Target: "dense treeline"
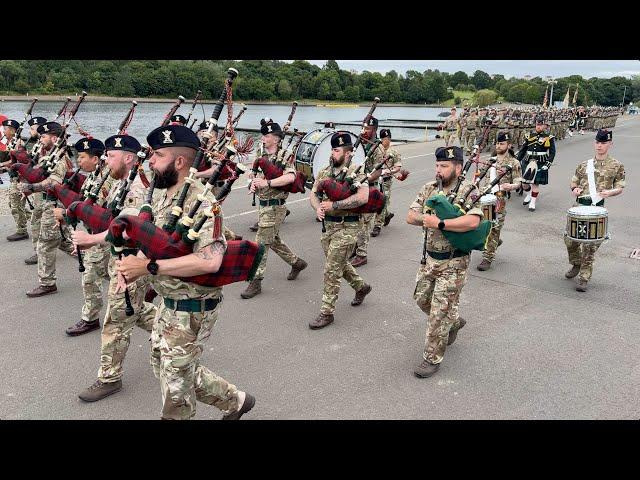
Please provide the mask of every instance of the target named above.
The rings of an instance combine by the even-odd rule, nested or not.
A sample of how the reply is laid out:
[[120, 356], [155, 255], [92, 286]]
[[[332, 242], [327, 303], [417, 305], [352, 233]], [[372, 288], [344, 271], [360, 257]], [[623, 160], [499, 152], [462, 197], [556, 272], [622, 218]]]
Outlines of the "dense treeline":
[[[478, 91], [492, 91], [505, 101], [537, 104], [542, 103], [547, 82], [539, 77], [526, 80], [488, 74], [479, 70], [472, 75], [459, 71], [451, 74], [434, 70], [420, 72], [409, 69], [404, 76], [392, 71], [383, 74], [366, 71], [358, 74], [340, 68], [336, 61], [330, 59], [322, 68], [299, 59], [291, 63], [273, 60], [232, 61], [138, 60], [108, 61], [64, 60], [0, 61], [0, 94], [72, 94], [84, 89], [94, 95], [133, 97], [174, 97], [181, 94], [191, 99], [199, 88], [208, 99], [217, 98], [228, 67], [236, 67], [241, 73], [235, 83], [234, 97], [243, 101], [257, 100], [266, 101], [311, 99], [344, 102], [368, 102], [376, 95], [385, 103], [437, 103], [454, 98], [453, 90]], [[578, 104], [620, 105], [626, 87], [625, 103], [640, 98], [640, 76], [631, 80], [621, 77], [606, 79], [571, 76], [557, 79], [558, 83], [554, 87], [554, 100], [562, 100], [570, 85], [572, 100], [575, 87], [579, 85]], [[485, 97], [478, 95], [477, 101]]]

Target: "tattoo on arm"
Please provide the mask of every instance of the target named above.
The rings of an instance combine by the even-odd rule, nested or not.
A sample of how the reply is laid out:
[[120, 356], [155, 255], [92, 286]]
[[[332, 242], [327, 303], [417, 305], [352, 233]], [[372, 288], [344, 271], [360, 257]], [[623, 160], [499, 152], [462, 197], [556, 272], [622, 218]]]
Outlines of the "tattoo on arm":
[[204, 260], [213, 260], [216, 256], [224, 254], [224, 245], [220, 242], [216, 242], [210, 245], [203, 249], [195, 253], [195, 255]]
[[351, 209], [360, 206], [360, 202], [356, 195], [352, 195], [352, 196], [344, 200], [333, 202], [333, 208], [337, 210], [342, 209]]

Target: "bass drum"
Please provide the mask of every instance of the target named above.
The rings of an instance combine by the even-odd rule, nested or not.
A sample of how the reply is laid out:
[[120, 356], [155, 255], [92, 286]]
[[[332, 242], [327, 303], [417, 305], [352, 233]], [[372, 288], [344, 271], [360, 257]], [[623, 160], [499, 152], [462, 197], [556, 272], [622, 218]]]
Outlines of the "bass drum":
[[[331, 136], [337, 132], [346, 132], [342, 130], [335, 130], [327, 128], [323, 128], [309, 132], [304, 136], [296, 150], [295, 163], [296, 170], [306, 175], [308, 187], [312, 186], [318, 174], [321, 170], [329, 165], [331, 153]], [[360, 144], [351, 160], [351, 164], [357, 166], [361, 165], [365, 159], [365, 153], [362, 144]], [[358, 136], [351, 132], [347, 132], [351, 135], [352, 143], [356, 142]]]

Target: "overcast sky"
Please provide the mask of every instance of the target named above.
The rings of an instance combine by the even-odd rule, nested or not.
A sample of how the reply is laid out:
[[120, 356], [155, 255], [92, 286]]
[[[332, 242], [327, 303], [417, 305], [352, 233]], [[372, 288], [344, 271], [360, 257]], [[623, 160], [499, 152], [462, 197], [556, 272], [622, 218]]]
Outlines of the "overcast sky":
[[[422, 72], [428, 69], [437, 69], [443, 72], [454, 73], [460, 70], [472, 75], [475, 70], [481, 70], [491, 74], [501, 74], [508, 78], [513, 76], [521, 78], [526, 75], [543, 77], [547, 76], [562, 77], [573, 75], [580, 75], [586, 78], [596, 77], [605, 78], [616, 76], [630, 77], [632, 75], [640, 75], [640, 60], [488, 60], [336, 60], [341, 68], [347, 70], [353, 69], [360, 72], [365, 70], [384, 73], [393, 70], [403, 75], [408, 70], [415, 70]], [[307, 60], [311, 63], [321, 66], [325, 64], [327, 60]]]

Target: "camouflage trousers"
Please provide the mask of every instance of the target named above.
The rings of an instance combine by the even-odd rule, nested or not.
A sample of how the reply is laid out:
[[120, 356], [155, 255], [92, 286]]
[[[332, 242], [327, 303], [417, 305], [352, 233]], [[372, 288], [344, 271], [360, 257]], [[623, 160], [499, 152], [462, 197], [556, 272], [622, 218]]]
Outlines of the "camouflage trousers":
[[325, 221], [326, 231], [321, 237], [321, 243], [325, 257], [323, 293], [321, 310], [322, 314], [333, 314], [340, 289], [341, 278], [344, 278], [356, 292], [364, 286], [364, 281], [356, 272], [349, 259], [356, 245], [356, 240], [362, 220], [358, 223], [354, 222], [341, 223]]
[[496, 141], [498, 129], [496, 128], [490, 128], [487, 140], [487, 143], [485, 147], [485, 151], [490, 151], [494, 148]]
[[[39, 284], [42, 286], [51, 286], [56, 284], [56, 250], [61, 247], [62, 241], [61, 229], [57, 223], [53, 214], [53, 206], [52, 202], [46, 202], [43, 206], [42, 215], [40, 221], [40, 232], [36, 248], [36, 252], [38, 257], [38, 270]], [[71, 233], [69, 227], [66, 225], [61, 228], [67, 241], [65, 243], [71, 245], [69, 249], [69, 254], [73, 247], [70, 241]]]
[[376, 214], [374, 224], [375, 226], [382, 227], [384, 223], [386, 217], [389, 213], [389, 209], [391, 197], [391, 191], [392, 179], [390, 179], [382, 183], [382, 190], [385, 195], [387, 199], [384, 207], [382, 211], [378, 214]]
[[35, 252], [37, 249], [37, 245], [40, 234], [42, 211], [43, 213], [43, 202], [42, 197], [39, 193], [35, 195], [30, 195], [30, 199], [34, 207], [33, 211], [31, 213], [30, 226], [31, 224], [31, 234], [32, 244]]
[[495, 259], [495, 253], [497, 249], [500, 238], [500, 234], [504, 224], [506, 214], [506, 210], [504, 208], [501, 212], [496, 214], [496, 223], [493, 224], [488, 237], [485, 248], [482, 255], [484, 260], [491, 262]]
[[8, 193], [8, 199], [10, 210], [16, 224], [16, 233], [21, 234], [27, 234], [27, 221], [30, 214], [26, 209], [26, 199], [18, 189], [18, 180], [11, 177]]
[[103, 279], [109, 280], [108, 267], [110, 256], [109, 250], [104, 246], [95, 246], [83, 252], [83, 262], [85, 269], [82, 275], [82, 281], [84, 301], [81, 319], [87, 322], [91, 322], [99, 320], [99, 314], [103, 305]]
[[588, 282], [592, 275], [593, 265], [596, 252], [600, 246], [602, 242], [590, 243], [578, 242], [565, 235], [564, 239], [565, 245], [566, 245], [570, 263], [575, 266], [580, 266], [580, 271], [577, 278]]
[[445, 143], [445, 146], [450, 146], [455, 145], [455, 142], [457, 138], [457, 133], [454, 129], [454, 131], [449, 131], [445, 130], [443, 134], [444, 139]]
[[211, 405], [228, 414], [238, 410], [238, 388], [199, 363], [204, 349], [204, 344], [217, 320], [222, 302], [213, 310], [204, 312], [190, 312], [170, 310], [162, 303], [158, 311], [151, 337], [151, 363], [155, 376], [160, 380], [163, 403], [162, 418], [167, 419], [184, 420], [192, 418], [196, 412], [196, 400]]
[[467, 255], [449, 260], [436, 260], [428, 256], [426, 265], [420, 267], [417, 273], [414, 297], [420, 309], [428, 315], [425, 344], [423, 359], [432, 364], [437, 364], [442, 361], [447, 343], [450, 329], [459, 324], [458, 307], [460, 294], [465, 282], [470, 256]]
[[109, 262], [109, 272], [110, 278], [108, 294], [108, 304], [103, 323], [101, 334], [101, 346], [100, 365], [98, 373], [98, 379], [105, 383], [115, 382], [123, 377], [123, 363], [130, 344], [130, 338], [135, 325], [151, 333], [156, 311], [155, 305], [144, 301], [149, 282], [148, 276], [143, 276], [127, 286], [134, 311], [133, 316], [127, 316], [125, 312], [126, 304], [124, 292], [116, 294], [117, 278], [115, 270], [115, 256], [111, 255]]
[[376, 214], [372, 213], [362, 214], [362, 220], [359, 225], [360, 225], [360, 229], [358, 232], [356, 242], [356, 253], [358, 256], [367, 257], [368, 244], [370, 239], [370, 234], [374, 224], [375, 220]]
[[299, 259], [281, 239], [279, 235], [280, 228], [286, 216], [287, 205], [275, 205], [273, 206], [260, 207], [259, 212], [258, 230], [255, 242], [265, 244], [265, 251], [260, 263], [256, 272], [255, 279], [263, 279], [265, 273], [268, 254], [269, 250], [272, 250], [289, 265], [293, 265]]
[[462, 140], [462, 146], [468, 155], [472, 150], [476, 140], [476, 130], [474, 129], [472, 130], [465, 130]]

